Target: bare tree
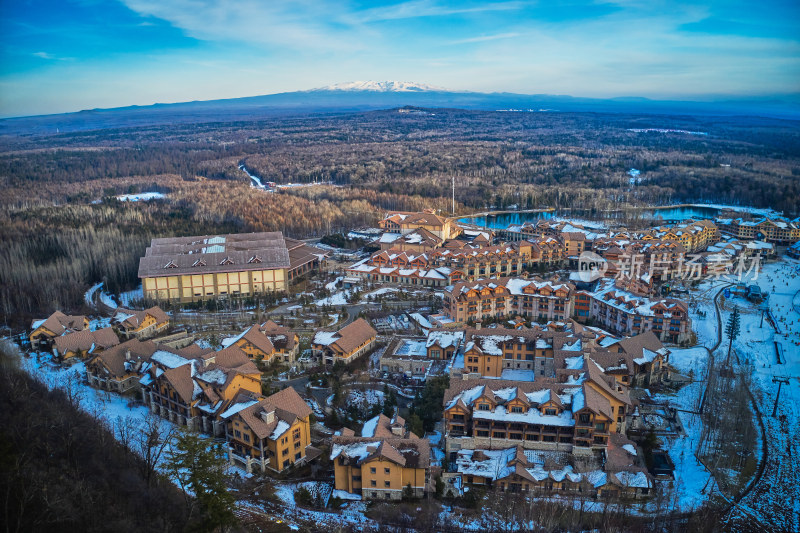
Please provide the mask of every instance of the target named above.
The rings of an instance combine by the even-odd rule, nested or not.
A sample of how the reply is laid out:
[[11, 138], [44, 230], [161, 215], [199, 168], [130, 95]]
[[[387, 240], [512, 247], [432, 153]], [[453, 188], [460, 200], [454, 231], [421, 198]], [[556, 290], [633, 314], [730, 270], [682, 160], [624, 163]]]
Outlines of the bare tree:
[[136, 450], [143, 460], [140, 464], [140, 471], [149, 487], [152, 481], [152, 477], [156, 470], [163, 455], [176, 433], [176, 429], [170, 424], [166, 424], [155, 414], [149, 412], [143, 416], [142, 425], [134, 444]]

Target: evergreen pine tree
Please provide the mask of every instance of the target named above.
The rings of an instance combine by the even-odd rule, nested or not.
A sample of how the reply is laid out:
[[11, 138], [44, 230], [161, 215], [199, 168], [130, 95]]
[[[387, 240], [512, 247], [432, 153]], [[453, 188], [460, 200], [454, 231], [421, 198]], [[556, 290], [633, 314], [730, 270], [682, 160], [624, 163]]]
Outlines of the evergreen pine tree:
[[[193, 433], [185, 431], [178, 436], [174, 447], [167, 460], [167, 467], [177, 480], [186, 497], [190, 520], [197, 519], [197, 530], [202, 531], [212, 531], [234, 525], [237, 521], [233, 512], [235, 499], [227, 490], [225, 472], [226, 463], [219, 451], [211, 442]], [[199, 516], [194, 513], [195, 508], [199, 511]]]
[[729, 346], [726, 363], [727, 366], [729, 360], [733, 342], [738, 336], [740, 329], [740, 319], [738, 307], [734, 305], [733, 311], [727, 323], [725, 331], [729, 338]]

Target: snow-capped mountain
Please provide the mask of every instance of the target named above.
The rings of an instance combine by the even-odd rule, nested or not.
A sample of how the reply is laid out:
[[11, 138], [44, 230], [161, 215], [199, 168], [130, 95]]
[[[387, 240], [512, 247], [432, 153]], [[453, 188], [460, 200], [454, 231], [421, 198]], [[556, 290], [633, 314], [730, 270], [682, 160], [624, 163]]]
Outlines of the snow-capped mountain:
[[385, 92], [452, 92], [444, 88], [419, 83], [398, 81], [354, 81], [331, 85], [311, 90], [313, 91], [362, 91]]

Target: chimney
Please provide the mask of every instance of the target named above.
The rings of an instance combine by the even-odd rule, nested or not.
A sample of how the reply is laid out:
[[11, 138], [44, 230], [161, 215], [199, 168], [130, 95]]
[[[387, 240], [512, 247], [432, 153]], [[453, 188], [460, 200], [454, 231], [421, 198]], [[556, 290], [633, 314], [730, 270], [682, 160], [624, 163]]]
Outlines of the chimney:
[[275, 421], [275, 410], [267, 411], [266, 410], [261, 413], [262, 420], [263, 419], [266, 424], [270, 424]]
[[480, 330], [482, 325], [481, 321], [478, 321], [475, 326], [476, 331], [477, 330]]

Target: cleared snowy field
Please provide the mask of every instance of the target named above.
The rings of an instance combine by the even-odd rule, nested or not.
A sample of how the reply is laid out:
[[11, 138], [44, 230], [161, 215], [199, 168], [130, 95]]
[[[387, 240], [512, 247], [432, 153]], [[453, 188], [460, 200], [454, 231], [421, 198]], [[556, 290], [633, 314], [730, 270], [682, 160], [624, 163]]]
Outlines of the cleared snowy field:
[[[727, 320], [734, 304], [739, 307], [741, 315], [741, 334], [734, 344], [742, 362], [749, 361], [753, 366], [753, 393], [759, 398], [767, 435], [768, 460], [763, 477], [755, 488], [736, 509], [730, 521], [733, 526], [756, 521], [766, 526], [765, 530], [800, 531], [800, 465], [797, 459], [800, 455], [800, 315], [796, 304], [800, 287], [800, 262], [785, 257], [778, 261], [765, 265], [756, 283], [771, 294], [768, 305], [782, 333], [776, 332], [766, 319], [761, 324], [761, 312], [758, 305], [741, 298], [732, 298], [727, 301], [723, 313], [723, 325]], [[780, 400], [777, 404], [776, 418], [771, 416], [778, 389], [775, 378], [788, 379], [788, 384], [782, 384]], [[782, 346], [785, 363], [778, 364], [775, 346], [776, 341]]]

